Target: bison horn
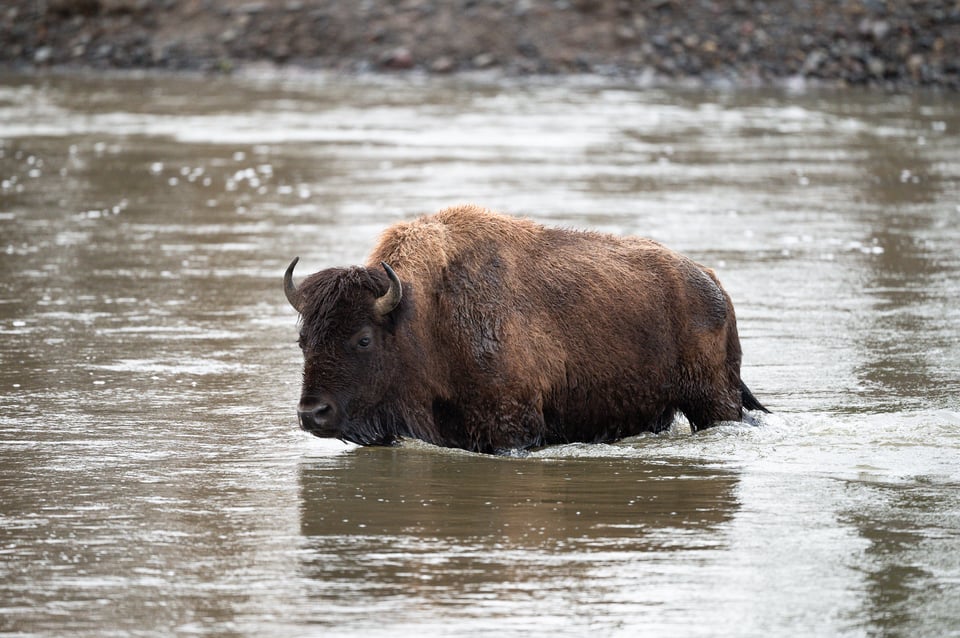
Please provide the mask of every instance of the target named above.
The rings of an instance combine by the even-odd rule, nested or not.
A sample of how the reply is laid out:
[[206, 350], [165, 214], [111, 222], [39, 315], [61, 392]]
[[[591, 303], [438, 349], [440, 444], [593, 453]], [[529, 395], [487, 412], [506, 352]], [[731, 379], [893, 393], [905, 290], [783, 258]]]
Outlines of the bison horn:
[[402, 296], [402, 286], [400, 281], [396, 274], [390, 266], [382, 261], [381, 265], [390, 280], [389, 290], [375, 301], [375, 311], [381, 316], [385, 316], [394, 310], [400, 303]]
[[293, 279], [293, 272], [295, 267], [299, 260], [299, 257], [295, 257], [286, 270], [284, 277], [284, 291], [289, 302], [298, 312], [302, 312], [302, 298]]

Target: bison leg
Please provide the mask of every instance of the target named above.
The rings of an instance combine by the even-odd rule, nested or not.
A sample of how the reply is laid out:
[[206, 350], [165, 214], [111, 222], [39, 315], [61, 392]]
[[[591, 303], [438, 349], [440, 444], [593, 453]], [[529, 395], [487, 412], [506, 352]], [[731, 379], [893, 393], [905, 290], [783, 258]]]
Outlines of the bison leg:
[[742, 417], [742, 409], [739, 388], [731, 389], [724, 383], [706, 387], [705, 391], [679, 407], [691, 424], [694, 431], [708, 428], [720, 422], [740, 421]]
[[544, 445], [545, 421], [538, 401], [524, 401], [520, 399], [503, 397], [498, 404], [482, 406], [471, 406], [465, 410], [467, 424], [474, 451], [496, 454], [514, 454], [518, 451]]
[[664, 410], [664, 411], [660, 416], [655, 419], [651, 427], [654, 433], [659, 433], [668, 430], [671, 426], [675, 418], [675, 411], [672, 407]]
[[720, 409], [714, 406], [695, 408], [682, 410], [689, 420], [694, 431], [702, 430], [713, 426], [721, 422], [735, 422], [741, 420], [741, 414], [739, 408], [733, 409], [728, 408]]

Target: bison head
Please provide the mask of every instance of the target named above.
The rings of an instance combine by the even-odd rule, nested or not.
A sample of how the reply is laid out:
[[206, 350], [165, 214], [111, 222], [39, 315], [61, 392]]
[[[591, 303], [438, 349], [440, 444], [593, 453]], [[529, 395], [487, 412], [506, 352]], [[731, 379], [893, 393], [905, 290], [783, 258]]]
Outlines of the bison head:
[[381, 263], [382, 270], [359, 267], [327, 269], [310, 276], [298, 286], [293, 282], [293, 271], [298, 258], [289, 265], [284, 277], [284, 287], [288, 301], [301, 315], [300, 346], [304, 356], [304, 378], [298, 410], [301, 428], [319, 437], [334, 437], [365, 445], [389, 443], [397, 433], [395, 426], [380, 408], [389, 390], [398, 382], [396, 328], [402, 297], [402, 286], [396, 274], [386, 263]]

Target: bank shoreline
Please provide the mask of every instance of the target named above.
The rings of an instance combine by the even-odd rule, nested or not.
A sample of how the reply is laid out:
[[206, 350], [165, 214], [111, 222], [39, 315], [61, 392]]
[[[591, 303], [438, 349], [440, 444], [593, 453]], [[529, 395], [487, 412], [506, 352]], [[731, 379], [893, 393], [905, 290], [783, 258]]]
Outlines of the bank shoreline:
[[49, 69], [64, 72], [80, 69], [98, 71], [142, 69], [227, 75], [255, 67], [355, 74], [378, 73], [429, 75], [489, 73], [505, 77], [587, 75], [622, 79], [643, 85], [872, 87], [901, 91], [926, 88], [960, 91], [960, 1], [886, 2], [882, 0], [852, 0], [842, 3], [813, 0], [744, 0], [688, 2], [673, 0], [399, 0], [395, 2], [339, 2], [335, 0], [11, 0], [0, 12], [0, 69], [28, 72]]

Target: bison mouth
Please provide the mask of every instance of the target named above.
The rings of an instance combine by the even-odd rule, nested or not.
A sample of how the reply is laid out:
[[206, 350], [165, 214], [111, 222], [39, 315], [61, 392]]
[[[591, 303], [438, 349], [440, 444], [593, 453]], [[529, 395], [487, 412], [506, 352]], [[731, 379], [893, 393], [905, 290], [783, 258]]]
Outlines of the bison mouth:
[[395, 445], [398, 441], [398, 435], [393, 432], [385, 431], [374, 424], [354, 424], [355, 426], [336, 427], [322, 426], [311, 423], [304, 423], [302, 419], [300, 426], [302, 430], [318, 438], [330, 438], [363, 446], [388, 446]]
[[343, 438], [342, 434], [339, 429], [331, 426], [318, 424], [309, 422], [301, 416], [300, 421], [300, 429], [319, 438]]
[[342, 438], [342, 434], [340, 430], [339, 424], [322, 421], [318, 422], [309, 415], [305, 415], [301, 413], [298, 420], [299, 424], [301, 430], [309, 434], [319, 438]]

